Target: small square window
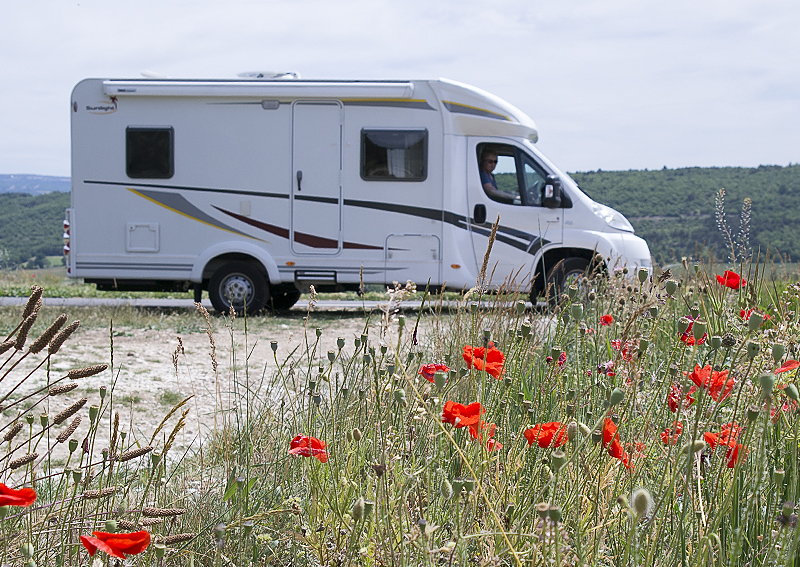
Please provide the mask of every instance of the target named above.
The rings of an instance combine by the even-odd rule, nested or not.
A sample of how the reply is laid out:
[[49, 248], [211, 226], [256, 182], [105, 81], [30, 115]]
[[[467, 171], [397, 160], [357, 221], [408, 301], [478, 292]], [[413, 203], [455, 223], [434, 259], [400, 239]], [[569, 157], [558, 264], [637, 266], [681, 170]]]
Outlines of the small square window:
[[174, 131], [172, 127], [161, 128], [127, 127], [126, 132], [126, 171], [129, 178], [145, 178], [164, 179], [171, 178], [174, 173]]
[[383, 181], [424, 181], [427, 176], [427, 143], [428, 135], [427, 130], [365, 130], [361, 131], [361, 177], [366, 180]]

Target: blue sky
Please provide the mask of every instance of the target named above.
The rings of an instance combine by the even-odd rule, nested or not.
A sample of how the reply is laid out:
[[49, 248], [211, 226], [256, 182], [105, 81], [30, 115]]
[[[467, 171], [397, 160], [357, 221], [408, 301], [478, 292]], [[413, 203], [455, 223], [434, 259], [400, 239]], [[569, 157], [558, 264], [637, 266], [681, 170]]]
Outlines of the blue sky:
[[539, 0], [406, 0], [394, 0], [188, 1], [37, 0], [1, 3], [0, 10], [4, 31], [0, 36], [0, 133], [0, 172], [69, 175], [69, 103], [72, 86], [85, 77], [136, 78], [144, 69], [174, 77], [233, 77], [244, 71], [296, 71], [304, 78], [448, 78], [482, 87], [519, 107], [536, 121], [540, 135], [539, 148], [566, 171], [673, 168], [696, 166], [747, 166], [800, 163], [800, 3], [795, 0], [660, 1], [625, 0], [544, 2]]

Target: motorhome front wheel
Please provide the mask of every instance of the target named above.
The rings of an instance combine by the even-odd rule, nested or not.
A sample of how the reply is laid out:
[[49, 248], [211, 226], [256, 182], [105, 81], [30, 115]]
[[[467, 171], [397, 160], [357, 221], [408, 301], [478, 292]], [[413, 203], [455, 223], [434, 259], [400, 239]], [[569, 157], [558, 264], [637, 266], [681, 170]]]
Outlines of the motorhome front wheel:
[[547, 283], [548, 300], [551, 305], [559, 304], [566, 294], [567, 290], [570, 285], [575, 284], [585, 275], [589, 266], [589, 261], [583, 258], [568, 258], [557, 263], [548, 276]]
[[219, 313], [228, 313], [232, 306], [238, 316], [245, 313], [252, 314], [256, 313], [263, 309], [269, 297], [268, 281], [261, 271], [254, 265], [244, 262], [230, 262], [219, 268], [210, 279], [208, 291], [213, 306]]

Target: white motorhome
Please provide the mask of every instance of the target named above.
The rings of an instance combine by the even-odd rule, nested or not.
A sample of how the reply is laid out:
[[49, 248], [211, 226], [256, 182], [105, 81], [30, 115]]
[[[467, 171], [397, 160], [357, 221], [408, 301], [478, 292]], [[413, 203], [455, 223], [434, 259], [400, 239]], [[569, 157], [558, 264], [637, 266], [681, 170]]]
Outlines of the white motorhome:
[[[194, 289], [196, 299], [205, 288], [216, 310], [288, 308], [311, 283], [320, 291], [358, 289], [359, 284], [385, 284], [395, 281], [458, 289], [475, 286], [494, 220], [500, 218], [489, 266], [493, 286], [514, 284], [529, 290], [534, 300], [550, 284], [561, 290], [569, 279], [584, 271], [596, 254], [611, 266], [651, 267], [649, 248], [620, 213], [589, 198], [534, 147], [538, 136], [534, 122], [516, 107], [480, 89], [447, 80], [236, 80], [86, 79], [74, 88], [71, 101], [72, 171], [71, 206], [66, 213], [65, 253], [69, 275], [109, 290]], [[483, 158], [492, 163], [481, 173]]]

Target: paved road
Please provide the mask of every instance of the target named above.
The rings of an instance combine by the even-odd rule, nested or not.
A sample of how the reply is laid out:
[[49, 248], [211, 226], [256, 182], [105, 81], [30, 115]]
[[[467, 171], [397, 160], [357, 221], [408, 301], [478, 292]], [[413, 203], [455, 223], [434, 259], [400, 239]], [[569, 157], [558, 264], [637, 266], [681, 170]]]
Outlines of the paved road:
[[[132, 298], [52, 298], [44, 297], [45, 306], [68, 307], [109, 306], [121, 306], [128, 305], [147, 308], [176, 308], [195, 309], [193, 299]], [[330, 311], [356, 311], [364, 308], [371, 310], [386, 308], [388, 301], [367, 301], [323, 300], [317, 301], [316, 309]], [[0, 307], [25, 305], [28, 297], [0, 297]], [[417, 310], [420, 306], [422, 301], [406, 301], [401, 304], [401, 308], [405, 310]], [[292, 309], [292, 311], [306, 311], [308, 307], [308, 301], [300, 300]], [[208, 299], [204, 299], [202, 303], [210, 312], [213, 308]]]

